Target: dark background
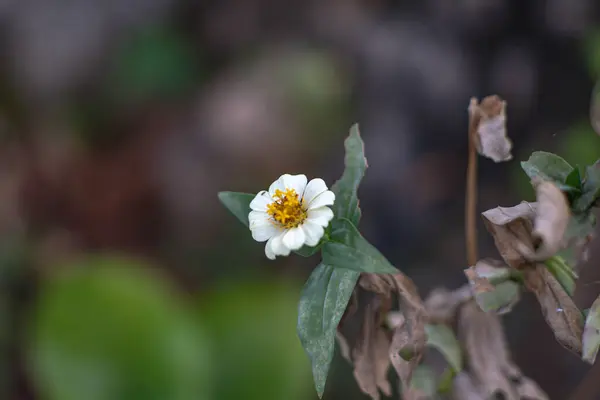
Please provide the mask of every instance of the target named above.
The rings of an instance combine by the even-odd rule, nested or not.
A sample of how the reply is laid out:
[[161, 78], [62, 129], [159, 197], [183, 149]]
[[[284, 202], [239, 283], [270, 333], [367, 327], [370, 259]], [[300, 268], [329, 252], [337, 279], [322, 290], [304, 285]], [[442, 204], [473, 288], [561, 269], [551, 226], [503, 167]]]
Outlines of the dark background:
[[[574, 164], [588, 165], [600, 156], [600, 140], [589, 124], [589, 100], [600, 71], [599, 11], [593, 0], [457, 0], [388, 1], [162, 0], [0, 0], [0, 399], [254, 399], [314, 399], [308, 361], [295, 336], [296, 306], [300, 289], [318, 260], [293, 257], [267, 261], [261, 245], [217, 202], [218, 190], [258, 192], [284, 173], [301, 173], [333, 183], [343, 170], [343, 139], [352, 123], [359, 121], [370, 166], [360, 191], [363, 234], [419, 285], [422, 295], [438, 285], [454, 288], [466, 282], [463, 219], [469, 98], [497, 93], [507, 101], [508, 133], [514, 143], [512, 162], [500, 164], [480, 159], [480, 210], [533, 199], [533, 192], [518, 165], [534, 150], [555, 151]], [[516, 363], [555, 399], [565, 399], [589, 368], [555, 343], [532, 297], [527, 296], [504, 320]], [[349, 367], [336, 357], [324, 399], [361, 399]], [[577, 302], [585, 309], [600, 291], [599, 249], [581, 272], [586, 285], [578, 287]], [[480, 224], [480, 254], [497, 257], [491, 240]]]

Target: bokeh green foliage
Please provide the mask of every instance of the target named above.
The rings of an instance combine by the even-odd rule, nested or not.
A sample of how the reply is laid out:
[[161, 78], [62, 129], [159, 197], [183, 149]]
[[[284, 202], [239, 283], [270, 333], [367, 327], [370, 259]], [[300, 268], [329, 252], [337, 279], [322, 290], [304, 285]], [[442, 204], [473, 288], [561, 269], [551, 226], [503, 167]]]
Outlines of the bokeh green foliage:
[[107, 256], [86, 258], [65, 266], [57, 267], [57, 271], [44, 280], [28, 324], [28, 361], [36, 389], [41, 399], [56, 400], [137, 400], [167, 399], [180, 400], [245, 399], [252, 400], [307, 399], [306, 389], [310, 389], [310, 369], [303, 363], [304, 353], [294, 333], [295, 325], [296, 297], [301, 285], [275, 281], [256, 283], [246, 282], [219, 286], [198, 298], [190, 295], [184, 296], [169, 279], [152, 267], [131, 259]]

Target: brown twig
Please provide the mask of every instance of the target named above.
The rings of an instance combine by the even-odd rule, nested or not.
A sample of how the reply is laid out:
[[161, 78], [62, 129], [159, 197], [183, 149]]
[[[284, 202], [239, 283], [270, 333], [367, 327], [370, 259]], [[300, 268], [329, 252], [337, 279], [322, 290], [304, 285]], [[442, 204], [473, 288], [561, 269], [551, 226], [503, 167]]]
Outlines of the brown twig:
[[477, 131], [481, 115], [477, 112], [477, 108], [472, 106], [477, 104], [477, 100], [473, 98], [471, 101], [469, 120], [468, 137], [469, 142], [468, 151], [467, 181], [466, 192], [465, 219], [466, 249], [468, 266], [474, 266], [478, 260], [477, 247], [477, 234], [476, 217], [477, 195], [477, 172], [478, 166], [476, 142], [477, 140]]

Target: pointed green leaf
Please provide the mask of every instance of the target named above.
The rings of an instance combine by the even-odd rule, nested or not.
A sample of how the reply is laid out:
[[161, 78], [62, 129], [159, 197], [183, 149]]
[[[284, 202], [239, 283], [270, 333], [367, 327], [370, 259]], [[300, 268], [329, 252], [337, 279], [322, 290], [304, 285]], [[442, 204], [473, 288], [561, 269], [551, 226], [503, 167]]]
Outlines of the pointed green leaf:
[[321, 244], [317, 244], [319, 245], [313, 247], [307, 246], [307, 245], [296, 251], [293, 251], [297, 254], [303, 257], [309, 257], [315, 254], [320, 250], [321, 246]]
[[600, 198], [600, 165], [596, 164], [586, 168], [586, 175], [582, 190], [582, 194], [576, 201], [574, 205], [575, 210], [582, 212], [588, 211]]
[[304, 287], [299, 304], [298, 313], [298, 321], [297, 332], [303, 347], [311, 360], [315, 387], [319, 397], [322, 397], [331, 362], [334, 354], [336, 330], [340, 320], [344, 313], [360, 274], [355, 271], [335, 268], [321, 263], [312, 273]]
[[521, 167], [530, 178], [539, 177], [541, 178], [563, 186], [568, 176], [573, 171], [573, 167], [566, 161], [562, 158], [552, 153], [540, 151], [533, 153], [527, 161], [521, 163]]
[[354, 124], [350, 129], [350, 133], [344, 143], [345, 147], [345, 168], [342, 177], [331, 187], [336, 196], [335, 203], [333, 209], [336, 218], [348, 218], [353, 224], [357, 226], [359, 222], [361, 214], [357, 192], [361, 181], [367, 167], [367, 162], [364, 153], [364, 144], [360, 136], [358, 124]]
[[581, 176], [580, 169], [579, 167], [575, 167], [567, 177], [565, 181], [565, 184], [575, 189], [580, 190], [581, 190], [582, 186]]
[[427, 336], [427, 345], [435, 348], [444, 356], [448, 363], [456, 373], [462, 370], [463, 361], [461, 348], [459, 343], [452, 330], [446, 324], [426, 324], [425, 329]]
[[582, 359], [588, 363], [593, 364], [596, 358], [597, 353], [600, 347], [600, 296], [594, 302], [589, 310], [586, 320], [582, 340], [583, 342]]
[[254, 199], [255, 195], [246, 193], [225, 191], [218, 193], [218, 197], [222, 204], [241, 222], [248, 227], [249, 225], [248, 216], [250, 212], [250, 202]]
[[341, 219], [331, 232], [331, 240], [324, 244], [322, 250], [323, 263], [339, 268], [344, 268], [359, 272], [395, 274], [399, 271], [372, 245], [361, 235], [353, 224], [348, 219]]

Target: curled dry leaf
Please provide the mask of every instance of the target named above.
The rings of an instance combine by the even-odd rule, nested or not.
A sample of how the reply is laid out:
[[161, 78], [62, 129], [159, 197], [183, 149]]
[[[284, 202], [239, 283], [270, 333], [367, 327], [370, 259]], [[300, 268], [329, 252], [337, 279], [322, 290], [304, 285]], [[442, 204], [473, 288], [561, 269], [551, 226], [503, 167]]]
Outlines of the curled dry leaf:
[[[503, 330], [498, 316], [492, 313], [485, 313], [473, 302], [468, 302], [460, 310], [458, 329], [459, 337], [464, 346], [469, 367], [470, 379], [462, 375], [458, 375], [458, 389], [463, 391], [467, 395], [472, 396], [467, 398], [478, 399], [477, 394], [483, 394], [482, 400], [501, 393], [506, 400], [521, 400], [520, 387], [525, 384], [529, 384], [529, 380], [524, 379], [520, 370], [511, 360]], [[541, 391], [537, 397], [530, 397], [534, 399], [548, 399], [546, 395]]]
[[544, 318], [554, 333], [556, 340], [564, 347], [580, 356], [582, 351], [583, 315], [562, 286], [543, 264], [537, 264], [534, 268], [526, 269], [524, 276], [525, 285], [528, 289], [535, 294], [540, 305]]
[[431, 291], [425, 301], [425, 306], [430, 322], [437, 323], [450, 323], [454, 320], [458, 307], [472, 298], [472, 292], [469, 285], [465, 285], [453, 291], [443, 288], [437, 288]]
[[512, 146], [511, 140], [507, 137], [506, 126], [506, 102], [502, 100], [498, 95], [492, 95], [484, 98], [479, 105], [477, 99], [472, 98], [469, 106], [470, 126], [470, 130], [477, 133], [475, 137], [479, 154], [491, 159], [497, 163], [511, 160], [512, 156], [511, 152]]
[[391, 300], [394, 293], [397, 295], [400, 309], [404, 317], [403, 323], [396, 326], [388, 350], [388, 356], [401, 382], [404, 400], [412, 400], [420, 398], [418, 391], [410, 387], [413, 370], [420, 362], [426, 342], [425, 325], [427, 318], [426, 311], [416, 287], [412, 281], [402, 273], [392, 275], [372, 274], [362, 274], [359, 282], [359, 286], [369, 291], [379, 294], [384, 301]]
[[570, 213], [567, 199], [559, 188], [550, 181], [535, 181], [537, 199], [536, 203], [523, 202], [516, 206], [508, 208], [499, 207], [486, 211], [482, 214], [486, 227], [494, 238], [496, 246], [506, 263], [513, 268], [521, 269], [531, 264], [532, 261], [542, 261], [552, 256], [564, 247], [564, 238], [570, 219]]
[[379, 317], [378, 312], [373, 304], [368, 304], [366, 308], [364, 321], [361, 334], [356, 347], [352, 350], [352, 357], [354, 368], [354, 376], [356, 381], [362, 392], [368, 395], [375, 400], [380, 400], [379, 390], [389, 397], [392, 393], [391, 386], [387, 378], [390, 361], [388, 354], [390, 343], [390, 335], [379, 323]]
[[533, 221], [535, 217], [538, 204], [536, 203], [523, 202], [515, 206], [507, 208], [503, 207], [498, 207], [486, 211], [482, 214], [485, 226], [494, 239], [495, 245], [503, 259], [509, 266], [518, 269], [526, 267], [530, 263], [522, 256], [522, 248], [525, 246], [533, 249], [533, 243], [531, 234], [533, 227]]
[[569, 224], [570, 216], [570, 211], [567, 198], [559, 188], [551, 182], [534, 179], [537, 201], [538, 205], [532, 233], [534, 240], [534, 244], [537, 248], [536, 254], [527, 255], [529, 260], [541, 261], [554, 255], [563, 247], [563, 240]]

